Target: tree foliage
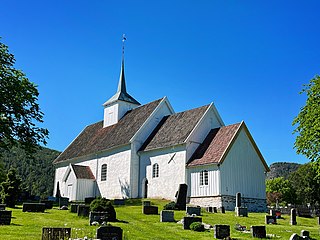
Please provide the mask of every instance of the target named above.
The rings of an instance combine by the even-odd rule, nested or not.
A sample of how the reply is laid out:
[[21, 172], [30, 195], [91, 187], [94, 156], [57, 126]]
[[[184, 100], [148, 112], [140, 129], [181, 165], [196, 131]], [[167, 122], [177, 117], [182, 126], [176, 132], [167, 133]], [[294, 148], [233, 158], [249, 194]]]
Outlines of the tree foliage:
[[287, 180], [282, 177], [278, 177], [270, 180], [266, 180], [266, 184], [267, 200], [269, 204], [275, 204], [276, 200], [283, 204], [291, 203], [295, 203], [296, 201], [296, 194], [289, 180]]
[[301, 110], [297, 117], [294, 119], [293, 124], [296, 127], [294, 131], [297, 135], [294, 145], [298, 154], [302, 154], [312, 161], [320, 163], [320, 76], [315, 76], [310, 82], [309, 84], [305, 85], [301, 93], [305, 93], [307, 96], [307, 98], [305, 106], [301, 108]]
[[290, 175], [289, 180], [295, 191], [297, 196], [297, 201], [300, 203], [305, 204], [309, 203], [314, 204], [320, 204], [320, 184], [317, 177], [317, 172], [315, 166], [312, 164], [308, 163], [308, 164], [301, 165], [298, 170]]
[[2, 182], [1, 185], [1, 190], [0, 194], [1, 194], [2, 203], [4, 203], [9, 207], [15, 207], [17, 201], [20, 194], [20, 190], [21, 180], [17, 175], [16, 170], [13, 168], [11, 168], [8, 172], [7, 176], [6, 181]]
[[15, 59], [13, 54], [9, 53], [8, 46], [0, 42], [0, 148], [7, 149], [19, 142], [24, 149], [29, 153], [33, 153], [38, 143], [42, 143], [46, 144], [46, 138], [48, 135], [48, 129], [37, 127], [35, 123], [43, 123], [43, 115], [37, 102], [39, 93], [34, 83], [30, 82], [24, 73], [20, 70], [15, 69], [14, 65], [15, 63]]

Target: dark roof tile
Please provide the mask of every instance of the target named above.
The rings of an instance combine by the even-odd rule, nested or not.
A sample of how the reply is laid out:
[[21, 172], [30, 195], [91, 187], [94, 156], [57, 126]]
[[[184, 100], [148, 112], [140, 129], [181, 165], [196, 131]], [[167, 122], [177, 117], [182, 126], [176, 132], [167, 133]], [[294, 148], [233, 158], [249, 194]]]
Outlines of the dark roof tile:
[[90, 179], [95, 180], [95, 178], [89, 166], [75, 165], [73, 164], [71, 165], [75, 174], [77, 179]]

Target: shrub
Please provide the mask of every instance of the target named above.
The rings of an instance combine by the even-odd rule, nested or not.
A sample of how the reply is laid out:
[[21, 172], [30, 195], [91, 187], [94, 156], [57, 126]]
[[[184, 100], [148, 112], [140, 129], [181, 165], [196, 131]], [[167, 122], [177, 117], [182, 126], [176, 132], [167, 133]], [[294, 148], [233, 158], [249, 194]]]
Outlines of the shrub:
[[164, 207], [163, 209], [166, 210], [175, 210], [176, 208], [176, 203], [172, 201], [172, 202], [167, 203]]
[[201, 232], [204, 231], [204, 225], [200, 222], [194, 222], [190, 225], [190, 229], [193, 231]]
[[90, 210], [93, 212], [107, 212], [108, 214], [108, 221], [115, 221], [116, 219], [116, 213], [114, 208], [110, 200], [109, 200], [105, 198], [98, 198], [94, 200], [93, 200], [90, 205]]

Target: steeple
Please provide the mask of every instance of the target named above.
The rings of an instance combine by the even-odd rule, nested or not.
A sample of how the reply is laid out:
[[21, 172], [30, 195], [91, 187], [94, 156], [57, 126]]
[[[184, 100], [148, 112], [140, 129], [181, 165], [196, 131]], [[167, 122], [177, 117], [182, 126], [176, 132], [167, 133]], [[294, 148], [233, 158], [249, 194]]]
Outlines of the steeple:
[[122, 48], [122, 60], [119, 80], [117, 92], [108, 100], [103, 104], [104, 108], [104, 127], [110, 126], [117, 123], [124, 115], [126, 112], [140, 105], [140, 103], [127, 93], [126, 86], [124, 68], [124, 45], [126, 38], [124, 34], [122, 39], [123, 43]]

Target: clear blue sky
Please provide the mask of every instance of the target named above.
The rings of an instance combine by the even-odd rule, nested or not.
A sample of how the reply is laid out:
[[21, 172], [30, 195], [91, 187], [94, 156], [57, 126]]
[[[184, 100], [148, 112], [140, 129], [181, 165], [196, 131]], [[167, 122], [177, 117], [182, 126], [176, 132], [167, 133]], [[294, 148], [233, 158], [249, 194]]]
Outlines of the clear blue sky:
[[319, 66], [320, 54], [320, 20], [319, 15], [320, 1], [182, 1], [60, 1], [28, 1], [2, 0], [0, 14], [1, 20], [0, 35], [16, 58], [16, 67], [23, 70], [31, 81], [37, 83], [40, 93], [39, 102], [42, 110], [45, 114], [44, 125], [50, 132], [48, 147], [62, 151], [80, 132], [87, 125], [103, 119], [103, 103], [116, 92], [121, 60], [121, 38], [123, 33], [127, 35], [126, 50], [126, 76], [128, 92], [143, 104], [167, 95], [176, 112], [197, 107], [214, 102], [226, 125], [244, 120], [268, 163], [283, 161], [304, 163], [308, 160], [301, 156], [297, 156], [293, 147], [294, 140], [292, 122], [307, 98], [299, 93], [303, 85], [320, 72]]

